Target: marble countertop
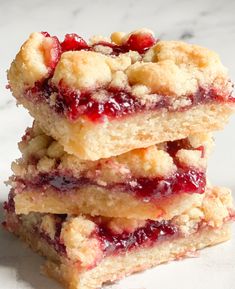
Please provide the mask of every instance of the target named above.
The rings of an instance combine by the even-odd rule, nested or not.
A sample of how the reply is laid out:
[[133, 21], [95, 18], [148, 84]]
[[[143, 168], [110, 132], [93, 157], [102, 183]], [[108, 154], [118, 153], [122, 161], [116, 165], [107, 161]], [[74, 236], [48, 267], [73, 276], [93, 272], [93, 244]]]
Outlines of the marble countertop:
[[[224, 64], [229, 68], [231, 79], [235, 79], [235, 0], [199, 0], [195, 1], [179, 0], [134, 0], [126, 0], [113, 1], [103, 0], [91, 1], [33, 0], [9, 1], [0, 1], [0, 120], [1, 124], [0, 131], [0, 204], [5, 200], [9, 189], [3, 183], [10, 174], [10, 162], [20, 156], [16, 146], [26, 127], [33, 121], [22, 107], [16, 107], [14, 99], [5, 87], [7, 83], [6, 72], [19, 47], [32, 31], [47, 31], [62, 38], [65, 33], [76, 32], [86, 38], [96, 34], [108, 35], [114, 31], [130, 31], [138, 28], [147, 27], [155, 31], [156, 35], [162, 39], [179, 39], [209, 47], [219, 53]], [[116, 289], [153, 289], [194, 288], [235, 289], [235, 235], [233, 241], [204, 251], [201, 258], [187, 260], [150, 270], [146, 273], [133, 276], [121, 283], [112, 287]], [[10, 235], [0, 230], [0, 278], [4, 285], [4, 289], [44, 289], [61, 288], [53, 282], [37, 273], [42, 260], [23, 246]], [[229, 187], [235, 191], [235, 134], [233, 130], [235, 126], [235, 117], [233, 117], [224, 131], [216, 134], [216, 147], [209, 165], [209, 178], [215, 184]]]

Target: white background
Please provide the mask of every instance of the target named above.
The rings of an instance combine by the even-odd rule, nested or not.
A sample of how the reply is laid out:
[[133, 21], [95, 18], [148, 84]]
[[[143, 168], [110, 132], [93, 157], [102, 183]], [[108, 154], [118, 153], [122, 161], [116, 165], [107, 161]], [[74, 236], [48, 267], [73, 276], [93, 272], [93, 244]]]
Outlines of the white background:
[[[62, 39], [65, 33], [75, 32], [86, 38], [96, 34], [108, 35], [113, 31], [128, 31], [144, 27], [152, 28], [160, 39], [180, 39], [205, 46], [215, 50], [220, 54], [223, 62], [229, 68], [231, 79], [235, 80], [235, 0], [208, 0], [186, 1], [172, 0], [156, 1], [152, 0], [116, 1], [65, 1], [61, 0], [53, 1], [34, 0], [8, 1], [0, 0], [0, 161], [0, 202], [2, 203], [7, 196], [8, 190], [3, 183], [10, 174], [10, 162], [19, 156], [17, 144], [25, 129], [32, 121], [24, 109], [16, 107], [15, 102], [9, 91], [5, 89], [6, 82], [6, 71], [23, 41], [34, 31], [47, 31], [53, 35], [57, 35]], [[113, 286], [112, 289], [199, 289], [235, 289], [235, 235], [232, 241], [203, 251], [200, 258], [195, 258], [160, 266], [141, 274], [136, 274]], [[9, 289], [58, 289], [60, 286], [39, 274], [39, 267], [42, 263], [42, 259], [25, 247], [17, 240], [1, 229], [0, 234], [0, 288]], [[209, 164], [209, 177], [213, 184], [227, 186], [235, 191], [235, 118], [233, 117], [225, 130], [215, 135], [216, 145], [214, 153]]]

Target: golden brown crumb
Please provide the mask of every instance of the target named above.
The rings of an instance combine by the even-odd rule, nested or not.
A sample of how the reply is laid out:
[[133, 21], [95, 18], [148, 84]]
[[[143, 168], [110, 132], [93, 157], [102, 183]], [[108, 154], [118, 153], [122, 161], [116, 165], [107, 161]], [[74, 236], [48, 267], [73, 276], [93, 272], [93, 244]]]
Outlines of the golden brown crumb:
[[[205, 48], [199, 46], [177, 41], [158, 41], [154, 46], [147, 51], [143, 57], [144, 62], [136, 56], [133, 63], [133, 54], [137, 51], [121, 54], [115, 57], [111, 55], [111, 48], [107, 46], [95, 45], [95, 51], [72, 51], [63, 53], [56, 67], [52, 81], [56, 86], [62, 80], [69, 87], [80, 90], [87, 88], [89, 89], [109, 84], [113, 80], [112, 71], [123, 71], [128, 77], [129, 85], [141, 84], [147, 86], [150, 92], [177, 97], [183, 97], [187, 94], [192, 94], [200, 87], [211, 85], [222, 87], [226, 87], [228, 80], [226, 69], [223, 67], [217, 54]], [[40, 80], [48, 76], [48, 70], [46, 66], [45, 53], [46, 46], [48, 41], [52, 41], [50, 37], [45, 37], [40, 33], [33, 33], [22, 47], [11, 67], [8, 74], [9, 81], [14, 94], [20, 96], [25, 85], [33, 86], [35, 82]], [[111, 35], [111, 40], [117, 44], [121, 45], [126, 42], [129, 37], [134, 34], [154, 34], [149, 29], [140, 29], [127, 34], [116, 32]], [[96, 38], [98, 39], [93, 38], [93, 44], [98, 41], [100, 37]]]

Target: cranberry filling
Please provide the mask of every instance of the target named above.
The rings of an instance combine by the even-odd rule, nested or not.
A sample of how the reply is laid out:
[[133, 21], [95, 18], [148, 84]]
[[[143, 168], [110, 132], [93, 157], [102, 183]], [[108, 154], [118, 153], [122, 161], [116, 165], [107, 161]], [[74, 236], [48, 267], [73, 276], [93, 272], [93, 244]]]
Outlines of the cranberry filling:
[[66, 34], [65, 37], [64, 41], [61, 43], [61, 47], [63, 52], [68, 51], [76, 51], [84, 49], [89, 49], [89, 47], [87, 43], [81, 37], [74, 33], [70, 34]]
[[176, 161], [175, 159], [174, 159], [177, 152], [181, 149], [188, 149], [192, 150], [194, 149], [190, 144], [188, 141], [187, 137], [186, 139], [182, 139], [173, 141], [168, 141], [167, 144], [167, 153]]
[[[99, 239], [103, 251], [105, 256], [113, 255], [127, 252], [134, 249], [141, 247], [149, 247], [154, 245], [158, 241], [164, 240], [170, 237], [177, 235], [178, 229], [175, 225], [171, 224], [171, 221], [154, 221], [148, 220], [144, 226], [138, 228], [134, 231], [130, 233], [125, 231], [120, 234], [115, 234], [109, 229], [105, 223], [97, 224], [96, 230], [91, 234], [91, 238], [94, 237]], [[61, 215], [61, 221], [56, 222], [56, 231], [54, 239], [51, 239], [47, 234], [43, 232], [39, 232], [38, 227], [35, 228], [35, 232], [39, 233], [41, 238], [43, 238], [49, 245], [53, 246], [58, 253], [63, 255], [66, 254], [66, 248], [61, 239], [60, 238], [61, 230], [63, 222], [66, 218], [66, 215]]]
[[105, 188], [112, 191], [119, 191], [128, 192], [145, 201], [152, 201], [175, 194], [186, 193], [196, 193], [200, 194], [204, 192], [206, 183], [205, 173], [191, 169], [178, 169], [178, 171], [170, 177], [165, 179], [157, 177], [155, 178], [133, 178], [124, 183], [115, 183], [105, 186], [100, 185], [88, 178], [83, 177], [79, 178], [76, 178], [70, 175], [61, 175], [58, 173], [49, 173], [51, 174], [42, 173], [33, 179], [29, 180], [16, 179], [17, 182], [29, 188], [41, 188], [42, 191], [47, 189], [48, 187], [52, 187], [60, 192], [68, 193], [74, 189], [77, 189], [89, 185], [94, 185]]
[[108, 89], [109, 99], [105, 102], [101, 103], [96, 101], [92, 98], [92, 92], [84, 92], [79, 95], [76, 94], [63, 88], [58, 91], [58, 97], [55, 106], [57, 112], [67, 113], [67, 114], [71, 120], [76, 120], [79, 116], [84, 115], [93, 121], [101, 121], [104, 117], [115, 118], [129, 114], [142, 110], [140, 105], [131, 94], [125, 91], [112, 88]]
[[[133, 95], [128, 91], [111, 87], [107, 87], [106, 90], [108, 97], [104, 102], [99, 102], [93, 98], [93, 91], [76, 92], [69, 89], [60, 82], [59, 87], [55, 87], [49, 84], [48, 80], [36, 83], [34, 87], [26, 91], [26, 97], [35, 101], [44, 101], [49, 102], [50, 95], [55, 96], [55, 103], [52, 107], [57, 113], [66, 115], [71, 120], [75, 120], [82, 116], [86, 117], [93, 122], [99, 122], [108, 117], [110, 119], [117, 118], [147, 110], [153, 110], [165, 108], [170, 111], [174, 111], [167, 97], [163, 97], [159, 99], [149, 108], [139, 102], [138, 98]], [[233, 96], [227, 96], [219, 94], [219, 92], [212, 88], [208, 89], [201, 88], [194, 94], [187, 97], [191, 100], [191, 105], [177, 110], [185, 110], [195, 105], [204, 103], [229, 101], [233, 102], [234, 100]]]
[[99, 225], [97, 234], [101, 242], [103, 250], [106, 255], [116, 254], [122, 252], [126, 252], [136, 248], [144, 246], [148, 247], [154, 245], [156, 242], [172, 236], [177, 234], [178, 231], [176, 226], [172, 225], [170, 221], [152, 221], [148, 220], [146, 225], [137, 229], [133, 233], [125, 232], [121, 234], [114, 234], [107, 226], [103, 225]]
[[[177, 235], [179, 229], [169, 221], [154, 221], [148, 220], [144, 226], [138, 228], [134, 231], [130, 233], [126, 231], [120, 234], [115, 234], [109, 229], [105, 223], [97, 224], [97, 229], [93, 232], [91, 236], [99, 239], [105, 256], [117, 254], [127, 252], [136, 248], [141, 247], [148, 247], [152, 246], [157, 242], [168, 238]], [[63, 222], [66, 218], [66, 215], [61, 215], [61, 220], [56, 223], [56, 231], [54, 239], [51, 239], [47, 234], [43, 232], [39, 232], [36, 226], [35, 231], [39, 233], [41, 238], [47, 241], [58, 253], [62, 254], [66, 254], [66, 248], [61, 239], [60, 238], [61, 230]]]
[[43, 32], [42, 30], [41, 34], [46, 37], [50, 37], [50, 34], [47, 32]]
[[141, 54], [145, 52], [156, 43], [156, 41], [152, 35], [153, 34], [149, 34], [142, 33], [138, 34], [132, 34], [128, 39], [126, 44], [124, 45], [130, 50], [137, 51]]
[[171, 177], [166, 179], [154, 178], [155, 179], [141, 178], [137, 179], [136, 184], [133, 185], [133, 182], [129, 182], [126, 186], [128, 190], [133, 192], [138, 197], [147, 201], [161, 198], [176, 194], [185, 193], [197, 193], [199, 194], [204, 193], [205, 189], [206, 182], [205, 173], [189, 169], [190, 170], [184, 171], [185, 170], [180, 170]]
[[29, 185], [38, 187], [42, 187], [51, 186], [56, 189], [60, 191], [67, 191], [78, 188], [84, 185], [88, 184], [89, 180], [85, 178], [79, 178], [79, 179], [72, 176], [61, 175], [57, 174], [41, 174], [33, 180], [31, 182]]
[[[115, 234], [109, 229], [105, 223], [97, 224], [97, 229], [93, 232], [91, 236], [99, 239], [105, 256], [117, 254], [127, 252], [136, 248], [141, 247], [148, 247], [152, 246], [157, 242], [168, 238], [177, 235], [179, 229], [169, 221], [154, 221], [148, 220], [144, 226], [138, 228], [134, 231], [130, 233], [126, 231], [120, 234]], [[37, 228], [34, 230], [39, 233], [41, 237], [46, 240], [49, 244], [53, 246], [56, 251], [61, 254], [66, 254], [66, 248], [60, 238], [60, 235], [63, 222], [67, 215], [64, 215], [60, 222], [56, 222], [56, 231], [54, 239], [51, 239], [47, 234], [43, 232], [39, 232]]]

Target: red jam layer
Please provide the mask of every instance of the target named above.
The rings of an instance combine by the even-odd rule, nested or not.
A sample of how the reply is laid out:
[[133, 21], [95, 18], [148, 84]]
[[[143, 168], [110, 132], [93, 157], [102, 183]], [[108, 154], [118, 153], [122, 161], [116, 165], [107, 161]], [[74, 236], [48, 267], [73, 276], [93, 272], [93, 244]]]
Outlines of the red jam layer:
[[121, 191], [130, 193], [137, 197], [146, 201], [150, 201], [176, 194], [185, 193], [204, 193], [206, 182], [205, 173], [190, 169], [178, 169], [178, 171], [170, 177], [165, 179], [163, 178], [140, 178], [130, 179], [125, 183], [115, 183], [105, 186], [100, 185], [87, 178], [78, 178], [68, 175], [60, 175], [56, 173], [47, 174], [43, 173], [39, 174], [36, 178], [29, 180], [16, 179], [21, 187], [22, 183], [27, 189], [33, 188], [40, 189], [43, 193], [51, 186], [59, 192], [65, 193], [69, 193], [75, 189], [78, 189], [88, 185], [93, 185], [105, 188], [115, 192]]
[[121, 234], [114, 234], [107, 226], [103, 225], [99, 225], [97, 234], [101, 242], [103, 250], [106, 255], [111, 255], [120, 253], [124, 253], [136, 248], [141, 247], [149, 247], [153, 245], [157, 242], [165, 239], [177, 234], [178, 230], [176, 226], [172, 225], [170, 221], [152, 221], [148, 220], [146, 225], [137, 229], [133, 233], [125, 232]]
[[[148, 220], [145, 226], [141, 227], [137, 229], [133, 232], [124, 232], [120, 234], [115, 234], [108, 228], [106, 224], [97, 224], [97, 228], [91, 236], [99, 239], [101, 246], [105, 256], [113, 255], [127, 252], [134, 249], [141, 247], [150, 247], [154, 245], [157, 241], [161, 241], [173, 236], [177, 235], [179, 229], [169, 221], [154, 221]], [[40, 232], [35, 227], [35, 231], [39, 233], [41, 238], [47, 241], [49, 245], [53, 246], [56, 251], [60, 254], [66, 254], [66, 248], [63, 243], [60, 237], [62, 225], [64, 220], [66, 219], [66, 215], [58, 215], [61, 220], [56, 223], [56, 229], [55, 238], [51, 239], [46, 233]]]
[[112, 119], [118, 118], [148, 110], [155, 110], [164, 108], [170, 111], [179, 111], [188, 109], [195, 105], [216, 102], [235, 101], [232, 96], [221, 95], [215, 88], [208, 89], [200, 88], [197, 93], [187, 96], [191, 101], [190, 105], [186, 107], [178, 109], [174, 109], [171, 105], [168, 97], [157, 98], [156, 102], [150, 108], [140, 103], [137, 97], [126, 90], [109, 87], [105, 89], [108, 95], [107, 101], [99, 102], [92, 97], [94, 91], [76, 92], [60, 84], [59, 88], [50, 85], [46, 79], [44, 82], [36, 83], [34, 88], [27, 90], [26, 97], [34, 101], [44, 101], [48, 102], [52, 93], [55, 98], [54, 106], [50, 106], [59, 114], [63, 114], [71, 120], [75, 120], [82, 116], [87, 117], [90, 121], [97, 122], [102, 122], [105, 118]]
[[[132, 233], [126, 232], [119, 234], [115, 234], [108, 228], [106, 224], [97, 224], [96, 230], [91, 234], [91, 238], [94, 237], [99, 239], [101, 246], [105, 256], [128, 252], [129, 251], [141, 247], [150, 247], [154, 245], [157, 241], [160, 241], [176, 235], [178, 232], [178, 228], [169, 221], [154, 221], [148, 220], [145, 226], [141, 227], [137, 229]], [[56, 222], [56, 229], [55, 238], [51, 239], [48, 235], [42, 232], [39, 232], [40, 236], [50, 244], [58, 253], [62, 254], [66, 254], [66, 248], [63, 243], [60, 237], [61, 230], [63, 222], [66, 218], [66, 215], [59, 215], [61, 221]], [[37, 232], [39, 230], [35, 229]]]
[[[178, 228], [169, 221], [154, 221], [148, 220], [144, 226], [137, 229], [131, 233], [126, 231], [120, 234], [115, 234], [109, 229], [105, 223], [97, 224], [96, 230], [92, 233], [91, 238], [95, 237], [99, 239], [103, 251], [105, 256], [113, 255], [127, 252], [134, 249], [141, 247], [151, 247], [158, 241], [164, 240], [170, 237], [175, 236], [178, 232]], [[51, 239], [46, 233], [39, 232], [37, 228], [34, 229], [39, 233], [41, 238], [47, 241], [58, 253], [62, 254], [66, 254], [66, 248], [63, 243], [60, 237], [61, 230], [63, 222], [66, 218], [66, 215], [59, 215], [60, 220], [56, 224], [56, 229], [55, 238]]]
[[[177, 235], [179, 229], [169, 221], [154, 221], [148, 220], [145, 226], [141, 227], [130, 233], [125, 231], [120, 234], [115, 234], [108, 228], [106, 224], [97, 224], [96, 230], [91, 234], [91, 238], [95, 237], [99, 239], [101, 246], [105, 256], [113, 255], [127, 252], [134, 249], [141, 247], [150, 247], [154, 245], [157, 241], [161, 241], [173, 236]], [[61, 222], [57, 222], [55, 238], [51, 239], [48, 235], [42, 232], [39, 232], [41, 238], [47, 241], [58, 253], [62, 254], [66, 254], [66, 248], [63, 243], [60, 237], [61, 230], [63, 222], [67, 216], [62, 214]], [[36, 229], [37, 233], [39, 231]]]

